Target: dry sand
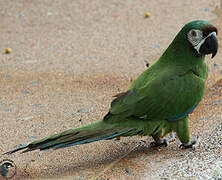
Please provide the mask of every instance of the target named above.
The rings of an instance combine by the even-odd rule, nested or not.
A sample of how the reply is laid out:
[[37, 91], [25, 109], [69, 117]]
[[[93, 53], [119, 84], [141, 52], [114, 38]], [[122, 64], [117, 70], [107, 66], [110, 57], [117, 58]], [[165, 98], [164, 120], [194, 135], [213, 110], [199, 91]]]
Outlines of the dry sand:
[[[0, 115], [1, 132], [0, 143], [0, 154], [11, 149], [16, 145], [28, 142], [68, 129], [99, 120], [105, 115], [114, 94], [126, 90], [133, 79], [145, 70], [145, 60], [152, 64], [163, 52], [183, 25], [192, 20], [201, 19], [210, 21], [218, 27], [220, 42], [222, 31], [222, 13], [219, 0], [204, 0], [200, 1], [186, 0], [149, 0], [134, 1], [102, 0], [87, 1], [79, 0], [29, 0], [7, 1], [0, 0]], [[36, 151], [25, 154], [17, 154], [7, 157], [0, 157], [0, 159], [7, 158], [14, 160], [18, 167], [17, 174], [14, 179], [56, 178], [61, 179], [156, 179], [164, 178], [175, 179], [189, 178], [193, 179], [222, 177], [221, 148], [221, 125], [222, 121], [221, 110], [221, 100], [222, 93], [221, 89], [210, 88], [217, 82], [218, 86], [222, 85], [219, 81], [222, 73], [221, 50], [220, 45], [219, 53], [213, 61], [207, 58], [210, 69], [210, 74], [207, 91], [204, 99], [191, 116], [191, 131], [193, 136], [199, 135], [201, 139], [200, 147], [195, 151], [178, 149], [179, 141], [173, 142], [167, 148], [150, 149], [149, 144], [152, 138], [148, 138], [147, 143], [141, 144], [141, 137], [125, 138], [120, 141], [105, 141], [53, 151], [43, 152]], [[4, 54], [5, 48], [12, 48], [12, 53]], [[150, 18], [144, 18], [146, 11], [151, 13]]]

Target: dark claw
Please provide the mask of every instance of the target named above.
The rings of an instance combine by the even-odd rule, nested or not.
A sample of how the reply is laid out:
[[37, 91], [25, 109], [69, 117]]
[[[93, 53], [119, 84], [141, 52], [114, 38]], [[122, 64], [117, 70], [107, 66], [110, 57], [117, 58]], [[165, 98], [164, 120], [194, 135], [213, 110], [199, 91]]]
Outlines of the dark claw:
[[192, 141], [186, 144], [182, 144], [178, 147], [182, 149], [194, 148], [197, 143], [197, 141], [196, 140], [192, 140]]
[[168, 143], [166, 139], [161, 139], [161, 141], [159, 142], [155, 141], [150, 143], [150, 145], [152, 148], [157, 147], [161, 147], [162, 146], [167, 147], [168, 145]]
[[184, 149], [186, 149], [191, 148], [195, 150], [198, 145], [199, 145], [200, 141], [200, 137], [198, 136], [196, 136], [195, 140], [193, 140], [186, 144], [181, 144], [179, 147], [179, 148]]

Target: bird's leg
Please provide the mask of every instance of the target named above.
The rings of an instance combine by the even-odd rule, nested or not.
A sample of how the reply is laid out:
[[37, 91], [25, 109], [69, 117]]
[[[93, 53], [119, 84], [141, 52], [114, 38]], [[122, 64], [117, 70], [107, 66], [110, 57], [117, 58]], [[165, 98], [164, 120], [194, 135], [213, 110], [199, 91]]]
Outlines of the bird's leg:
[[183, 149], [191, 148], [195, 148], [197, 145], [197, 140], [192, 140], [191, 142], [190, 137], [190, 131], [189, 126], [188, 117], [185, 118], [180, 120], [176, 123], [176, 127], [175, 131], [176, 131], [178, 137], [182, 144], [179, 147]]
[[165, 148], [168, 144], [166, 139], [162, 138], [162, 130], [157, 133], [153, 135], [152, 136], [154, 140], [154, 141], [150, 143], [151, 148], [152, 147], [156, 147], [165, 146]]
[[175, 133], [171, 133], [169, 137], [165, 138], [162, 137], [165, 137], [168, 133], [172, 132], [172, 131], [170, 126], [165, 126], [167, 127], [162, 128], [162, 130], [161, 130], [157, 133], [153, 135], [152, 136], [155, 141], [151, 143], [151, 147], [165, 146], [165, 147], [170, 143], [168, 142], [172, 142], [175, 141], [176, 137]]

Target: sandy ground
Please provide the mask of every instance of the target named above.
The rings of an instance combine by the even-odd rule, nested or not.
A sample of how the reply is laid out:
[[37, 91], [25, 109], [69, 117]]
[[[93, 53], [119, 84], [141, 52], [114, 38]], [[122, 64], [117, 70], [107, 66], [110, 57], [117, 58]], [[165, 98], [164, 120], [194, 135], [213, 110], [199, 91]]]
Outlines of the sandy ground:
[[[11, 149], [16, 145], [28, 142], [68, 129], [99, 120], [106, 114], [113, 95], [126, 90], [132, 80], [145, 70], [145, 62], [153, 63], [163, 52], [183, 25], [191, 20], [200, 19], [211, 21], [219, 29], [219, 38], [221, 42], [222, 20], [222, 12], [219, 0], [186, 1], [178, 0], [123, 1], [113, 0], [76, 1], [68, 0], [30, 0], [6, 1], [0, 0], [0, 115], [0, 154]], [[43, 179], [47, 178], [70, 179], [181, 179], [185, 178], [196, 179], [217, 178], [221, 177], [222, 168], [221, 155], [222, 145], [221, 141], [222, 121], [221, 92], [222, 82], [218, 80], [222, 79], [221, 45], [218, 54], [213, 62], [209, 57], [206, 59], [210, 68], [210, 75], [205, 97], [194, 113], [190, 116], [191, 132], [193, 136], [199, 135], [201, 139], [200, 147], [195, 151], [178, 149], [179, 141], [173, 142], [167, 148], [152, 149], [148, 146], [152, 138], [148, 138], [147, 143], [141, 143], [141, 137], [125, 138], [118, 141], [105, 141], [53, 151], [43, 152], [37, 151], [25, 154], [17, 154], [0, 159], [7, 158], [14, 160], [18, 167], [17, 174], [13, 179]], [[12, 54], [5, 54], [4, 50], [8, 47], [12, 49]], [[146, 11], [151, 13], [150, 18], [144, 18]]]

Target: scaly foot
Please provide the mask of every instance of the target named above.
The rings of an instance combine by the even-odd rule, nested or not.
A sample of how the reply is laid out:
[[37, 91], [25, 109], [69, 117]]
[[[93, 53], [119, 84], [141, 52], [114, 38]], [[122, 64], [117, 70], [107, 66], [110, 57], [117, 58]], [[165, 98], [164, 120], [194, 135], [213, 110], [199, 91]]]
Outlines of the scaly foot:
[[179, 147], [179, 148], [184, 149], [186, 149], [191, 148], [195, 150], [196, 148], [199, 144], [199, 136], [197, 136], [196, 140], [193, 140], [185, 144], [181, 144]]
[[157, 147], [161, 147], [162, 146], [166, 147], [168, 144], [167, 140], [165, 139], [160, 139], [157, 141], [151, 142], [150, 145], [152, 148]]
[[151, 147], [156, 147], [165, 146], [165, 147], [171, 142], [175, 141], [176, 140], [176, 136], [175, 133], [171, 133], [169, 136], [164, 139], [162, 138], [155, 138], [154, 137], [155, 141], [150, 143]]

